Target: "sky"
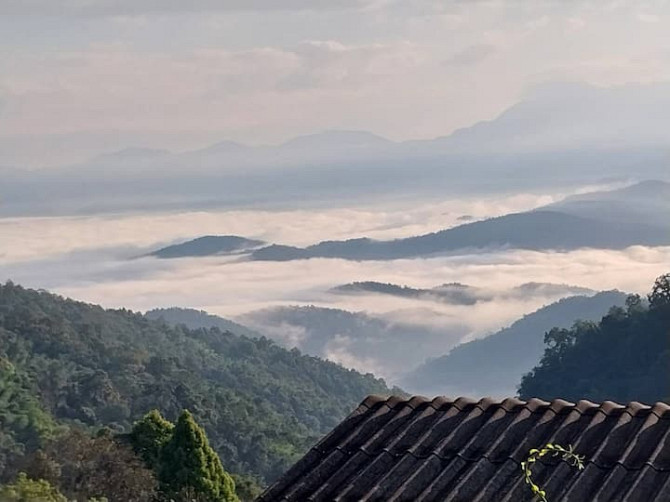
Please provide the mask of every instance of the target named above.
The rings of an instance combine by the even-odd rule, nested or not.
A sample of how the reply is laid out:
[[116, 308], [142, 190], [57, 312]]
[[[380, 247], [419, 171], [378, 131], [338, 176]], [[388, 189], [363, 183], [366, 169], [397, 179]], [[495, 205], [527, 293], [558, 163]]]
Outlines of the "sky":
[[98, 154], [132, 146], [185, 150], [228, 139], [256, 145], [281, 142], [296, 136], [331, 129], [367, 130], [394, 140], [433, 138], [496, 116], [541, 84], [560, 82], [584, 82], [601, 87], [670, 81], [670, 2], [659, 0], [626, 1], [618, 0], [469, 0], [189, 0], [3, 0], [0, 4], [0, 166], [45, 166], [79, 161]]

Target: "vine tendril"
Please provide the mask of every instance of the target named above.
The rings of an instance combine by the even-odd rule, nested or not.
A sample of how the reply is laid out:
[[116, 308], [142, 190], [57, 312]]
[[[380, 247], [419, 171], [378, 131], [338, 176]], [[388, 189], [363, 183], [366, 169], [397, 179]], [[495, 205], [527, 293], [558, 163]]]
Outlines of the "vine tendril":
[[567, 449], [557, 444], [548, 443], [542, 449], [531, 449], [526, 460], [521, 463], [521, 469], [523, 470], [525, 483], [529, 485], [534, 495], [538, 497], [541, 502], [548, 502], [545, 490], [544, 490], [532, 480], [532, 466], [537, 460], [548, 454], [555, 456], [561, 456], [561, 459], [580, 470], [584, 470], [584, 457], [575, 453], [572, 445], [569, 445]]

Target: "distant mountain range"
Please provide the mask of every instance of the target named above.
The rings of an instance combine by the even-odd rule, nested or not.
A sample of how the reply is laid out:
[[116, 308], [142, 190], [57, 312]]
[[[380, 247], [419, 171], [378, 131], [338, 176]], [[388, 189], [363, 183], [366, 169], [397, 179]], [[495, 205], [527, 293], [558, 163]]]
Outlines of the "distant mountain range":
[[632, 85], [604, 88], [574, 82], [545, 84], [532, 91], [521, 101], [507, 109], [493, 120], [481, 122], [458, 130], [448, 136], [431, 141], [451, 151], [475, 151], [516, 152], [532, 150], [555, 151], [578, 148], [591, 148], [602, 149], [614, 146], [622, 150], [633, 145], [651, 146], [666, 143], [670, 140], [667, 129], [670, 124], [667, 117], [662, 117], [654, 110], [670, 107], [670, 84]]
[[[313, 258], [338, 258], [354, 260], [384, 260], [432, 256], [439, 254], [509, 248], [540, 250], [571, 250], [581, 248], [621, 249], [633, 245], [670, 245], [670, 219], [664, 217], [670, 213], [670, 184], [658, 181], [641, 183], [624, 189], [569, 198], [560, 203], [530, 211], [465, 224], [438, 232], [414, 237], [385, 241], [360, 238], [343, 241], [326, 241], [304, 248], [274, 245], [256, 250], [250, 255], [253, 260], [278, 261]], [[618, 212], [624, 212], [627, 205], [632, 208], [627, 218], [619, 219], [615, 217]]]
[[[144, 314], [148, 318], [176, 326], [183, 325], [191, 329], [216, 328], [255, 338], [265, 336], [288, 348], [296, 348], [308, 354], [328, 359], [363, 372], [372, 371], [415, 392], [430, 394], [465, 392], [481, 395], [513, 393], [523, 374], [539, 362], [543, 349], [543, 334], [554, 326], [571, 326], [576, 319], [597, 320], [612, 306], [624, 304], [626, 294], [615, 291], [599, 293], [575, 286], [543, 283], [528, 283], [503, 291], [493, 291], [460, 284], [447, 284], [426, 290], [372, 282], [361, 282], [336, 287], [332, 292], [339, 294], [380, 294], [463, 305], [505, 298], [525, 299], [543, 297], [553, 302], [556, 297], [577, 294], [548, 305], [528, 315], [494, 335], [458, 346], [445, 356], [434, 359], [436, 353], [446, 352], [472, 331], [466, 324], [439, 325], [420, 324], [410, 319], [436, 317], [438, 312], [417, 308], [401, 311], [390, 317], [338, 309], [309, 306], [270, 307], [245, 314], [233, 321], [201, 311], [177, 308], [155, 309]], [[434, 294], [444, 291], [447, 295], [462, 294], [445, 300], [435, 296], [423, 296], [422, 290]], [[486, 364], [487, 372], [480, 372], [478, 360]]]
[[189, 241], [165, 247], [157, 250], [148, 255], [160, 258], [171, 258], [205, 256], [235, 254], [255, 249], [265, 244], [263, 241], [249, 239], [237, 236], [204, 236]]
[[254, 251], [251, 255], [251, 259], [266, 261], [285, 261], [312, 258], [339, 258], [353, 260], [388, 260], [405, 258], [424, 257], [456, 252], [467, 252], [505, 248], [564, 251], [587, 247], [611, 249], [620, 249], [633, 245], [645, 245], [654, 246], [670, 244], [670, 234], [661, 227], [647, 225], [619, 223], [579, 217], [554, 211], [533, 211], [525, 213], [517, 213], [463, 225], [431, 234], [389, 241], [379, 241], [363, 238], [340, 241], [327, 241], [305, 248], [299, 248], [274, 245]]
[[[274, 244], [267, 245], [261, 241], [238, 236], [207, 236], [153, 251], [151, 255], [162, 258], [232, 254], [247, 254], [250, 259], [260, 261], [285, 261], [314, 258], [338, 258], [352, 260], [390, 260], [511, 248], [518, 249], [567, 251], [582, 248], [621, 249], [634, 245], [660, 246], [670, 244], [670, 202], [670, 183], [659, 181], [647, 181], [617, 190], [589, 193], [572, 197], [537, 209], [464, 224], [430, 234], [386, 241], [358, 238], [341, 241], [324, 241], [304, 248]], [[418, 294], [422, 292], [403, 291], [403, 295]]]
[[548, 206], [545, 208], [568, 214], [622, 224], [650, 225], [663, 228], [670, 229], [670, 183], [657, 180], [648, 180], [618, 190], [593, 192], [572, 196]]
[[608, 180], [668, 178], [667, 159], [670, 136], [667, 117], [658, 113], [670, 104], [670, 84], [603, 89], [582, 85], [553, 86], [533, 93], [492, 120], [481, 122], [443, 137], [420, 141], [393, 142], [365, 131], [328, 131], [296, 138], [280, 145], [251, 147], [226, 140], [199, 150], [177, 153], [141, 148], [132, 148], [97, 157], [77, 165], [30, 171], [8, 163], [0, 187], [1, 215], [95, 213], [135, 209], [164, 209], [317, 204], [323, 206], [361, 198], [395, 200], [400, 193], [404, 197], [451, 197], [487, 193], [506, 193], [598, 183]]
[[515, 395], [522, 376], [538, 364], [544, 350], [543, 335], [553, 327], [569, 328], [576, 320], [598, 321], [613, 306], [623, 306], [627, 295], [618, 291], [607, 291], [590, 297], [576, 296], [563, 299], [525, 316], [508, 327], [492, 335], [457, 346], [446, 355], [429, 360], [402, 379], [402, 383], [408, 391], [431, 395], [447, 395], [506, 396]]

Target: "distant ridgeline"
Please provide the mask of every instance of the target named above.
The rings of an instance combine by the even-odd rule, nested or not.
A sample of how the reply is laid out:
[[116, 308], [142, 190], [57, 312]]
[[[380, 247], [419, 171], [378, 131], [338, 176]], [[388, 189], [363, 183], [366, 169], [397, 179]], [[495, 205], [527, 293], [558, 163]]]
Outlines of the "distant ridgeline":
[[400, 383], [409, 390], [429, 395], [437, 394], [506, 397], [514, 394], [523, 375], [538, 363], [544, 349], [543, 334], [555, 327], [569, 328], [576, 320], [597, 321], [614, 306], [624, 305], [627, 295], [618, 291], [608, 291], [589, 296], [576, 296], [565, 298], [526, 315], [508, 327], [486, 337], [456, 346], [447, 354], [430, 360], [407, 375]]
[[247, 327], [232, 321], [200, 310], [175, 307], [168, 308], [159, 308], [150, 310], [145, 313], [145, 317], [149, 319], [162, 321], [170, 325], [183, 325], [190, 329], [209, 328], [217, 328], [223, 331], [228, 331], [237, 335], [241, 335], [252, 338], [260, 338], [264, 335]]
[[480, 298], [476, 289], [470, 286], [457, 283], [446, 284], [430, 289], [423, 289], [397, 285], [389, 283], [382, 283], [371, 281], [364, 281], [341, 285], [331, 289], [331, 293], [342, 294], [373, 293], [405, 298], [418, 299], [424, 298], [445, 303], [460, 305], [474, 305]]
[[274, 245], [256, 250], [250, 255], [254, 260], [267, 261], [286, 261], [311, 258], [339, 258], [353, 260], [387, 260], [430, 256], [448, 253], [504, 248], [539, 250], [572, 250], [586, 247], [609, 249], [622, 249], [635, 244], [654, 246], [670, 244], [670, 236], [664, 227], [645, 224], [603, 221], [549, 210], [539, 210], [523, 213], [511, 214], [459, 226], [430, 234], [388, 241], [381, 241], [365, 238], [342, 241], [326, 241], [304, 248]]
[[262, 241], [236, 236], [203, 236], [186, 242], [165, 247], [150, 253], [150, 255], [160, 258], [170, 258], [191, 257], [235, 254], [250, 251], [266, 244]]
[[422, 299], [456, 305], [473, 305], [479, 302], [493, 301], [500, 296], [521, 298], [535, 296], [590, 295], [596, 292], [587, 288], [562, 284], [531, 282], [522, 284], [505, 291], [494, 291], [459, 283], [446, 283], [429, 289], [404, 286], [388, 283], [383, 283], [372, 281], [364, 281], [340, 285], [331, 289], [330, 293], [341, 294], [377, 294], [415, 299]]
[[670, 403], [670, 273], [658, 278], [646, 302], [638, 296], [629, 297], [624, 308], [614, 308], [599, 322], [580, 322], [570, 329], [553, 329], [544, 337], [547, 347], [539, 365], [523, 379], [519, 391], [522, 398], [538, 397], [546, 399], [559, 398], [574, 400], [585, 398], [595, 401], [611, 400], [621, 402], [637, 401], [648, 403], [664, 400]]
[[670, 221], [666, 216], [670, 211], [670, 183], [659, 181], [647, 181], [617, 190], [590, 193], [569, 197], [559, 202], [528, 211], [465, 223], [458, 226], [427, 234], [391, 240], [378, 240], [362, 237], [342, 241], [328, 240], [304, 247], [270, 244], [237, 236], [207, 236], [157, 250], [149, 255], [161, 258], [169, 258], [239, 254], [258, 261], [285, 261], [315, 258], [337, 258], [353, 260], [387, 260], [426, 257], [438, 255], [500, 249], [557, 250], [573, 250], [582, 248], [621, 249], [634, 245], [660, 246], [670, 244]]
[[105, 426], [116, 432], [128, 431], [133, 421], [155, 407], [173, 422], [184, 409], [189, 409], [205, 430], [228, 472], [252, 474], [264, 484], [282, 473], [320, 437], [331, 429], [369, 393], [389, 394], [393, 391], [381, 380], [346, 369], [336, 364], [281, 348], [266, 338], [254, 339], [213, 328], [191, 330], [183, 326], [172, 327], [127, 310], [109, 310], [8, 283], [0, 286], [0, 401], [11, 404], [0, 408], [0, 474], [16, 454], [36, 447], [62, 424], [96, 427]]

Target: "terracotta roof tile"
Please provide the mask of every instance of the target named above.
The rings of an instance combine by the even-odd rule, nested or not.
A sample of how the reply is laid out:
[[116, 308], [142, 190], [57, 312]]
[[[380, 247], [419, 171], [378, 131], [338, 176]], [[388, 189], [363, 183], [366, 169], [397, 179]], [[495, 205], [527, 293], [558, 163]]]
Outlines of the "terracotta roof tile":
[[544, 446], [548, 442], [574, 446], [575, 451], [586, 458], [584, 471], [580, 471], [553, 457], [544, 457], [533, 467], [534, 480], [544, 488], [552, 501], [643, 501], [657, 502], [670, 500], [670, 406], [664, 403], [648, 406], [633, 402], [626, 406], [609, 401], [599, 404], [584, 400], [575, 404], [559, 399], [550, 402], [534, 399], [525, 402], [513, 397], [501, 401], [485, 398], [481, 400], [414, 397], [410, 398], [368, 396], [356, 410], [316, 445], [280, 479], [260, 497], [259, 501], [397, 501], [514, 502], [533, 500], [532, 494], [523, 480], [520, 464], [527, 456], [530, 449]]

